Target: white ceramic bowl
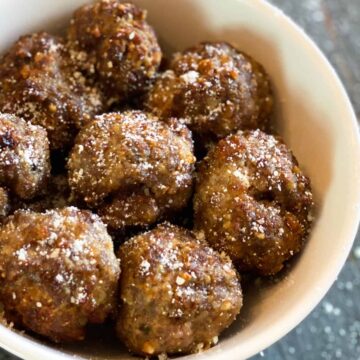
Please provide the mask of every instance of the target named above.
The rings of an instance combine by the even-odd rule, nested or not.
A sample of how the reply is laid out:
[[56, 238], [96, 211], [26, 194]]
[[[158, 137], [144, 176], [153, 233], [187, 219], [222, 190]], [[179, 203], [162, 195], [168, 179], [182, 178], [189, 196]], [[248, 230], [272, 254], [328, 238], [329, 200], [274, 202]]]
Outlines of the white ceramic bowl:
[[[345, 91], [335, 72], [313, 42], [292, 22], [277, 9], [260, 0], [134, 0], [141, 6], [148, 9], [149, 17], [167, 51], [182, 49], [203, 40], [227, 40], [254, 57], [263, 64], [271, 76], [277, 94], [277, 109], [280, 131], [312, 181], [318, 207], [317, 219], [309, 241], [304, 251], [280, 283], [255, 288], [245, 296], [245, 305], [239, 320], [223, 335], [219, 345], [196, 358], [236, 360], [250, 357], [278, 340], [302, 321], [319, 302], [335, 280], [347, 257], [357, 230], [360, 212], [360, 142], [356, 119]], [[0, 52], [4, 51], [20, 35], [42, 29], [57, 31], [65, 26], [73, 10], [83, 4], [86, 0], [1, 0], [0, 5]], [[3, 348], [25, 359], [70, 359], [69, 354], [76, 354], [84, 358], [105, 359], [127, 359], [131, 358], [124, 349], [114, 346], [108, 336], [100, 343], [97, 334], [88, 342], [71, 348], [56, 349], [52, 346], [0, 326], [0, 343]], [[190, 360], [196, 356], [186, 356]]]

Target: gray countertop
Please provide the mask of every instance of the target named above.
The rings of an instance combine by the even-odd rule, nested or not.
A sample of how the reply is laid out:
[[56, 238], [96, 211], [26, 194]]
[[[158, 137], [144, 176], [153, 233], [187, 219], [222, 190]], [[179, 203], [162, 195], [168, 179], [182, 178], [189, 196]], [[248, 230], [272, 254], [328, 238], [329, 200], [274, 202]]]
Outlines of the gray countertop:
[[[252, 360], [266, 359], [277, 360], [303, 360], [339, 359], [354, 360], [360, 360], [360, 234], [358, 234], [354, 247], [345, 266], [338, 279], [326, 297], [308, 318], [282, 340], [253, 358]], [[269, 0], [282, 9], [302, 27], [315, 41], [327, 56], [338, 72], [346, 87], [353, 102], [358, 119], [360, 118], [360, 0]], [[0, 360], [10, 359], [15, 360], [16, 358], [0, 350]]]

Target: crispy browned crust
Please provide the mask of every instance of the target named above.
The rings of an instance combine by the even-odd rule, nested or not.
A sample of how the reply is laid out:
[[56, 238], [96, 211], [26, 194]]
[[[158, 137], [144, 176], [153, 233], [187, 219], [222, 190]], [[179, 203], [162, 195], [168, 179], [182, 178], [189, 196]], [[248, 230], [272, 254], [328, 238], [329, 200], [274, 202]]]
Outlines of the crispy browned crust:
[[190, 127], [194, 132], [205, 143], [210, 140], [221, 138], [240, 129], [266, 128], [272, 111], [273, 99], [269, 78], [262, 66], [248, 56], [238, 51], [227, 43], [221, 42], [200, 44], [174, 55], [169, 66], [169, 70], [158, 76], [151, 90], [145, 103], [146, 108], [161, 117], [173, 116], [188, 119]]
[[21, 37], [0, 60], [0, 111], [14, 113], [35, 124], [42, 125], [47, 131], [52, 149], [61, 149], [70, 145], [78, 129], [92, 116], [102, 110], [102, 95], [98, 89], [89, 85], [84, 77], [74, 66], [74, 59], [72, 59], [61, 38], [42, 32]]
[[224, 139], [211, 151], [201, 164], [197, 176], [197, 183], [194, 200], [195, 226], [197, 230], [203, 231], [208, 242], [215, 248], [226, 252], [241, 270], [250, 270], [265, 275], [275, 274], [282, 269], [284, 262], [300, 251], [308, 234], [311, 221], [312, 196], [309, 179], [303, 175], [293, 154], [280, 139], [257, 130], [255, 131], [239, 132]]
[[154, 76], [161, 62], [162, 54], [153, 30], [146, 21], [146, 11], [139, 9], [135, 5], [114, 0], [103, 0], [92, 4], [83, 6], [75, 12], [68, 31], [69, 44], [80, 61], [82, 68], [90, 75], [96, 77], [110, 96], [124, 100], [145, 91], [150, 81]]
[[162, 224], [152, 231], [136, 236], [120, 247], [120, 256], [122, 271], [120, 283], [120, 296], [121, 304], [118, 316], [117, 327], [118, 336], [132, 352], [143, 355], [186, 353], [196, 352], [207, 348], [217, 342], [217, 336], [234, 321], [242, 305], [242, 293], [237, 274], [230, 260], [226, 255], [218, 253], [207, 246], [203, 239], [196, 239], [192, 233], [181, 228], [168, 224]]
[[10, 321], [47, 337], [56, 342], [75, 341], [84, 339], [86, 323], [101, 323], [114, 309], [115, 295], [119, 273], [119, 264], [114, 254], [112, 241], [99, 217], [89, 212], [70, 207], [62, 210], [50, 211], [41, 214], [27, 211], [19, 211], [9, 217], [0, 229], [0, 300], [4, 306], [6, 318]]
[[74, 192], [90, 206], [97, 208], [104, 221], [113, 228], [118, 229], [133, 225], [144, 226], [153, 223], [161, 218], [185, 207], [191, 195], [192, 187], [192, 173], [194, 168], [195, 158], [193, 154], [193, 146], [190, 132], [186, 127], [176, 120], [170, 120], [166, 123], [151, 115], [138, 111], [129, 111], [122, 113], [111, 113], [97, 117], [80, 131], [69, 157], [69, 183]]
[[32, 125], [24, 120], [13, 115], [5, 114], [0, 114], [0, 185], [5, 186], [22, 199], [30, 199], [37, 195], [46, 186], [50, 173], [49, 144], [46, 132], [42, 127]]

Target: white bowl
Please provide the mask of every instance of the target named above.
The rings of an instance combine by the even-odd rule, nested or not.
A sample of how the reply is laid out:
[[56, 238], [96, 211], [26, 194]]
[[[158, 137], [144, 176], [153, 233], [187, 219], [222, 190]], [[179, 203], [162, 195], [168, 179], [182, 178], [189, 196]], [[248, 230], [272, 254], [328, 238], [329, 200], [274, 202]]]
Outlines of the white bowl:
[[[254, 57], [263, 64], [271, 76], [277, 94], [277, 108], [280, 132], [296, 155], [300, 163], [312, 180], [318, 208], [317, 219], [307, 246], [284, 279], [276, 284], [257, 287], [245, 295], [245, 306], [238, 321], [222, 337], [219, 345], [202, 354], [198, 358], [236, 360], [250, 357], [278, 340], [304, 319], [319, 302], [335, 280], [345, 261], [356, 233], [360, 215], [360, 142], [356, 119], [345, 91], [334, 70], [313, 42], [292, 22], [278, 10], [262, 0], [134, 0], [141, 6], [148, 9], [149, 20], [156, 30], [166, 50], [182, 49], [203, 40], [227, 40]], [[66, 25], [71, 13], [86, 0], [1, 0], [0, 5], [0, 52], [4, 51], [20, 35], [42, 29], [57, 31]], [[3, 348], [25, 359], [70, 359], [69, 354], [96, 359], [127, 359], [131, 358], [120, 345], [114, 346], [107, 335], [102, 342], [96, 341], [96, 334], [87, 343], [61, 349], [0, 326], [0, 343]], [[194, 355], [185, 359], [195, 359]]]

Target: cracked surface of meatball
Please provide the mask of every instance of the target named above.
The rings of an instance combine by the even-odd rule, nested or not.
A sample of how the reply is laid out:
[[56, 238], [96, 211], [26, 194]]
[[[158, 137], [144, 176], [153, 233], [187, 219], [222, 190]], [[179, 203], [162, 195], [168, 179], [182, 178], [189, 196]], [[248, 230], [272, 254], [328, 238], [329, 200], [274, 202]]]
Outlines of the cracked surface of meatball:
[[102, 323], [114, 308], [115, 296], [119, 274], [119, 263], [115, 256], [112, 241], [99, 217], [87, 211], [81, 211], [71, 206], [65, 209], [38, 213], [27, 211], [19, 211], [7, 218], [0, 230], [0, 299], [3, 304], [7, 320], [47, 337], [56, 342], [76, 341], [84, 339], [86, 324], [91, 323]]
[[0, 114], [0, 185], [8, 188], [15, 194], [22, 199], [30, 199], [37, 195], [46, 186], [50, 173], [49, 144], [46, 131], [42, 127], [33, 125], [20, 118], [13, 115], [5, 114]]
[[221, 140], [202, 162], [198, 171], [194, 202], [194, 220], [196, 229], [203, 232], [209, 244], [220, 251], [224, 251], [229, 255], [240, 270], [257, 272], [263, 275], [272, 275], [281, 270], [285, 261], [301, 250], [310, 229], [313, 203], [309, 179], [302, 173], [294, 156], [285, 144], [278, 138], [264, 133], [259, 130], [238, 133]]
[[273, 101], [269, 77], [261, 65], [247, 55], [238, 51], [229, 44], [221, 42], [203, 43], [173, 55], [168, 70], [158, 76], [145, 102], [145, 108], [160, 117], [172, 116], [188, 119], [190, 127], [203, 143], [214, 141], [238, 130], [245, 129], [266, 128], [272, 111]]
[[165, 353], [169, 354], [198, 352], [216, 344], [219, 334], [233, 322], [240, 311], [242, 304], [242, 293], [237, 273], [230, 260], [226, 255], [219, 253], [207, 246], [203, 239], [197, 239], [190, 231], [165, 223], [150, 231], [134, 237], [120, 247], [119, 251], [122, 270], [119, 293], [121, 301], [117, 324], [118, 336], [132, 352], [147, 356]]
[[75, 194], [84, 200], [89, 206], [97, 208], [102, 219], [113, 228], [120, 229], [129, 226], [145, 226], [151, 224], [165, 216], [177, 211], [185, 207], [191, 195], [192, 189], [192, 173], [194, 168], [195, 158], [193, 154], [193, 145], [190, 132], [185, 126], [175, 119], [171, 119], [166, 122], [160, 121], [154, 116], [138, 111], [128, 111], [123, 113], [112, 113], [98, 116], [80, 131], [70, 155], [68, 164], [70, 185]]
[[83, 6], [75, 12], [68, 31], [68, 37], [70, 46], [82, 62], [83, 69], [99, 79], [106, 91], [114, 97], [124, 100], [134, 95], [144, 92], [160, 65], [162, 54], [154, 32], [146, 21], [146, 12], [132, 4], [125, 3], [115, 0], [103, 0], [96, 3]]
[[47, 130], [52, 149], [61, 149], [70, 145], [78, 129], [91, 117], [103, 109], [102, 96], [97, 88], [89, 85], [83, 75], [75, 68], [70, 55], [61, 38], [50, 35], [42, 32], [21, 37], [0, 60], [0, 111], [15, 114], [34, 124], [41, 125]]

